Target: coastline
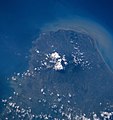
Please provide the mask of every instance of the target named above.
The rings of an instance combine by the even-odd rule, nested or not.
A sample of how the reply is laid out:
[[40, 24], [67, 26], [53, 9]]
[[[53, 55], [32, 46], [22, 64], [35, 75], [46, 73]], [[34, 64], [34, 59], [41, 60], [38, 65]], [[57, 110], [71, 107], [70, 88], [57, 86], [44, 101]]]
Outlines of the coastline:
[[95, 40], [92, 42], [94, 42], [94, 46], [98, 52], [101, 58], [110, 72], [113, 74], [113, 71], [111, 67], [109, 66], [101, 52], [100, 48], [99, 50], [99, 44], [98, 46], [97, 40], [93, 39]]

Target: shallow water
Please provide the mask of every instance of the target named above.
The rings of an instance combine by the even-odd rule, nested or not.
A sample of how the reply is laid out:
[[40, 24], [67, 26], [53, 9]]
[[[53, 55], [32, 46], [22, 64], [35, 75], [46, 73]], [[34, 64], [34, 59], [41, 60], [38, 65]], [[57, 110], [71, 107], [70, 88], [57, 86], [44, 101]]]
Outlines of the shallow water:
[[111, 33], [105, 28], [100, 24], [90, 19], [84, 17], [78, 16], [73, 16], [63, 19], [59, 19], [55, 22], [48, 24], [47, 24], [42, 28], [42, 32], [51, 30], [55, 31], [54, 30], [62, 29], [73, 30], [85, 33], [92, 37], [95, 41], [95, 44], [98, 48], [105, 61], [108, 65], [111, 70], [113, 70], [113, 55], [112, 51], [113, 47], [113, 37]]
[[28, 57], [27, 59], [25, 58], [29, 56], [29, 49], [31, 48], [33, 39], [36, 39], [39, 34], [39, 31], [46, 32], [44, 31], [60, 29], [59, 28], [76, 30], [81, 32], [81, 31], [86, 33], [94, 38], [97, 43], [98, 47], [105, 61], [112, 70], [113, 70], [113, 55], [112, 51], [113, 47], [113, 39], [112, 35], [113, 25], [112, 4], [112, 0], [108, 5], [108, 1], [104, 1], [102, 4], [100, 1], [93, 1], [87, 0], [87, 2], [83, 1], [65, 0], [66, 1], [62, 0], [55, 1], [49, 0], [49, 2], [46, 2], [42, 0], [31, 2], [30, 1], [26, 3], [26, 1], [22, 2], [23, 1], [17, 2], [15, 1], [11, 3], [5, 2], [2, 1], [0, 5], [1, 5], [0, 10], [0, 18], [1, 16], [0, 23], [0, 31], [1, 44], [0, 49], [1, 47], [0, 55], [2, 56], [0, 60], [1, 65], [0, 63], [1, 76], [3, 76], [0, 80], [1, 83], [0, 88], [1, 89], [0, 96], [8, 96], [9, 98], [9, 91], [13, 90], [8, 86], [10, 85], [3, 81], [6, 81], [7, 77], [11, 76], [12, 77], [13, 72], [18, 72], [22, 73], [24, 70], [28, 68]]

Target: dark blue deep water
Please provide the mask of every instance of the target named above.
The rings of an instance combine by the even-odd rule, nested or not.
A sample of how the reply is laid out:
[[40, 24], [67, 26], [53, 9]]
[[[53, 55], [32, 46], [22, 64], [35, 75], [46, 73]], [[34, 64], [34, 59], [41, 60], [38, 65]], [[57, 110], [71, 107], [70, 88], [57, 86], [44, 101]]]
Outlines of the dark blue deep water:
[[8, 84], [7, 77], [11, 76], [14, 72], [20, 72], [24, 71], [27, 67], [29, 58], [29, 49], [30, 49], [32, 45], [32, 41], [36, 39], [37, 38], [40, 31], [40, 28], [44, 26], [47, 22], [48, 23], [55, 21], [59, 18], [63, 18], [74, 15], [78, 15], [87, 17], [102, 24], [103, 25], [112, 33], [113, 29], [113, 1], [111, 0], [0, 0], [0, 99], [10, 94], [11, 90], [8, 86], [10, 86]]

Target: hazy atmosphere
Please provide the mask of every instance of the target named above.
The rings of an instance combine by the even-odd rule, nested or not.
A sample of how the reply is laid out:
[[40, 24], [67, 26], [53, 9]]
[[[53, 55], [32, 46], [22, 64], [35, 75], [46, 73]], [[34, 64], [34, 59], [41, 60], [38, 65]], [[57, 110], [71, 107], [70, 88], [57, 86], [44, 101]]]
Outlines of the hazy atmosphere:
[[113, 80], [113, 12], [113, 0], [30, 0], [24, 1], [20, 0], [1, 0], [0, 3], [0, 74], [0, 120], [42, 120], [46, 119], [53, 120], [112, 120], [113, 118]]

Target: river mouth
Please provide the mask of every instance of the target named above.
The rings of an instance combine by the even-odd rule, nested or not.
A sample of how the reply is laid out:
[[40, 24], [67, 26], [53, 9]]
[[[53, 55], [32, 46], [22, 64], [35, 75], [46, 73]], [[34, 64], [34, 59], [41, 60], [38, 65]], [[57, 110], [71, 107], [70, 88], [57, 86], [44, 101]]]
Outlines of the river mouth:
[[69, 18], [63, 19], [59, 19], [56, 21], [52, 23], [45, 24], [44, 28], [43, 26], [41, 30], [42, 32], [51, 31], [49, 30], [55, 31], [59, 29], [72, 30], [79, 32], [84, 33], [88, 35], [93, 39], [95, 40], [95, 45], [97, 48], [100, 54], [103, 58], [106, 63], [112, 72], [113, 70], [113, 55], [112, 51], [113, 47], [113, 38], [112, 33], [108, 32], [110, 31], [105, 28], [105, 27], [98, 23], [90, 19], [83, 17], [78, 16], [74, 16]]

